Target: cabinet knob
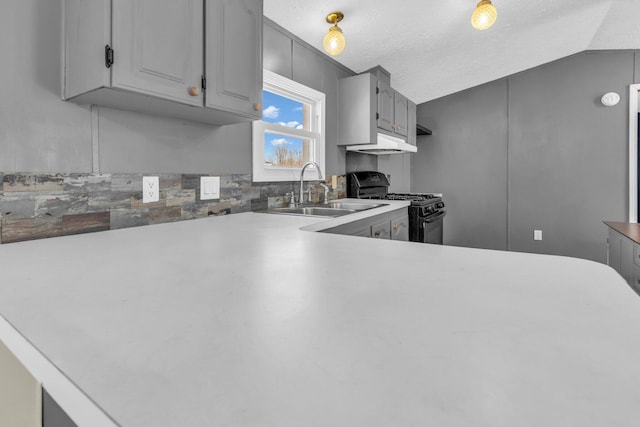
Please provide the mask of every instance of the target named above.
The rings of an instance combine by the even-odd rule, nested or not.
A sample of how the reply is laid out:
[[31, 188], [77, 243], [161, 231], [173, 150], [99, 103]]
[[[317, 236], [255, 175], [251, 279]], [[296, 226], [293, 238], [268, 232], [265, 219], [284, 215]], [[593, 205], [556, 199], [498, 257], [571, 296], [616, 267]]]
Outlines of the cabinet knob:
[[374, 231], [374, 236], [377, 237], [379, 237], [381, 233], [379, 232], [381, 231], [376, 231], [375, 233]]
[[396, 231], [397, 231], [399, 226], [397, 225], [399, 224], [394, 224], [393, 226], [393, 230]]
[[193, 86], [188, 89], [189, 96], [198, 96], [200, 93], [200, 89], [197, 87]]
[[262, 104], [258, 103], [254, 104], [253, 103], [253, 107], [254, 111], [258, 111], [262, 109]]

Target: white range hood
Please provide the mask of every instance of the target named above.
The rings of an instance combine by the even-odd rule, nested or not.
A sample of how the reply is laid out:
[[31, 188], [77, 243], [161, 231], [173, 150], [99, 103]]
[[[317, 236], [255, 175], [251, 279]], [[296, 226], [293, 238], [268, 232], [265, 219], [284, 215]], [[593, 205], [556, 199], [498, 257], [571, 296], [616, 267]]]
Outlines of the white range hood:
[[417, 152], [417, 147], [408, 143], [403, 139], [381, 133], [377, 133], [377, 142], [373, 144], [352, 145], [346, 147], [346, 151], [352, 151], [375, 155], [381, 155], [403, 153], [413, 153]]

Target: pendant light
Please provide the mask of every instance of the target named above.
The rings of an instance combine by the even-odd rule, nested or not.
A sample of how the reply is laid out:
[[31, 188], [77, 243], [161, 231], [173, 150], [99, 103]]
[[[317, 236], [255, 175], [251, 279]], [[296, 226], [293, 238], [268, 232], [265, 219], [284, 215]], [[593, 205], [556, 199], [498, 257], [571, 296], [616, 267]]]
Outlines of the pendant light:
[[341, 28], [337, 25], [344, 17], [343, 12], [336, 11], [327, 15], [326, 22], [333, 25], [325, 36], [323, 42], [324, 50], [330, 55], [335, 56], [340, 54], [344, 50], [346, 42]]
[[471, 22], [473, 27], [478, 30], [485, 30], [491, 27], [495, 22], [497, 18], [497, 12], [496, 8], [492, 5], [491, 0], [482, 0], [477, 3], [477, 7], [473, 13], [471, 18]]

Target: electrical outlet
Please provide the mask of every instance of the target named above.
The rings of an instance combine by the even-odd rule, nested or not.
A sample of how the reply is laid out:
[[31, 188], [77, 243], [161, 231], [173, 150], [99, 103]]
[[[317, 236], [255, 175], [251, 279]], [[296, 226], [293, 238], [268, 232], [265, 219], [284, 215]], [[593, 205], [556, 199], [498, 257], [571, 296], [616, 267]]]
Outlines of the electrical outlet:
[[220, 177], [202, 176], [200, 184], [200, 199], [203, 200], [220, 199]]
[[155, 202], [159, 201], [159, 177], [155, 176], [143, 176], [142, 184], [143, 190], [143, 203], [148, 203]]
[[543, 240], [542, 239], [542, 230], [534, 230], [534, 240], [539, 241]]

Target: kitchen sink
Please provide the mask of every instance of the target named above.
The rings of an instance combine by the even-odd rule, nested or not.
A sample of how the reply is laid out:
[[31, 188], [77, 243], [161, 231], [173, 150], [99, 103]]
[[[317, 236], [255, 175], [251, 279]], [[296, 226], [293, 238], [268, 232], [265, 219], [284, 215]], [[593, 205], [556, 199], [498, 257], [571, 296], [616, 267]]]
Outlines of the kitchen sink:
[[331, 202], [326, 204], [291, 207], [272, 208], [267, 210], [255, 211], [261, 213], [283, 214], [294, 215], [312, 216], [327, 217], [337, 217], [386, 205], [382, 204], [363, 203], [351, 202]]
[[256, 212], [265, 213], [281, 214], [310, 216], [331, 217], [336, 217], [346, 215], [357, 212], [355, 209], [349, 209], [314, 206], [302, 206], [300, 207], [291, 207], [273, 208]]
[[358, 211], [366, 210], [378, 207], [385, 206], [385, 204], [360, 203], [356, 202], [344, 202], [339, 201], [335, 202], [331, 202], [327, 205], [324, 205], [336, 209], [346, 209]]

